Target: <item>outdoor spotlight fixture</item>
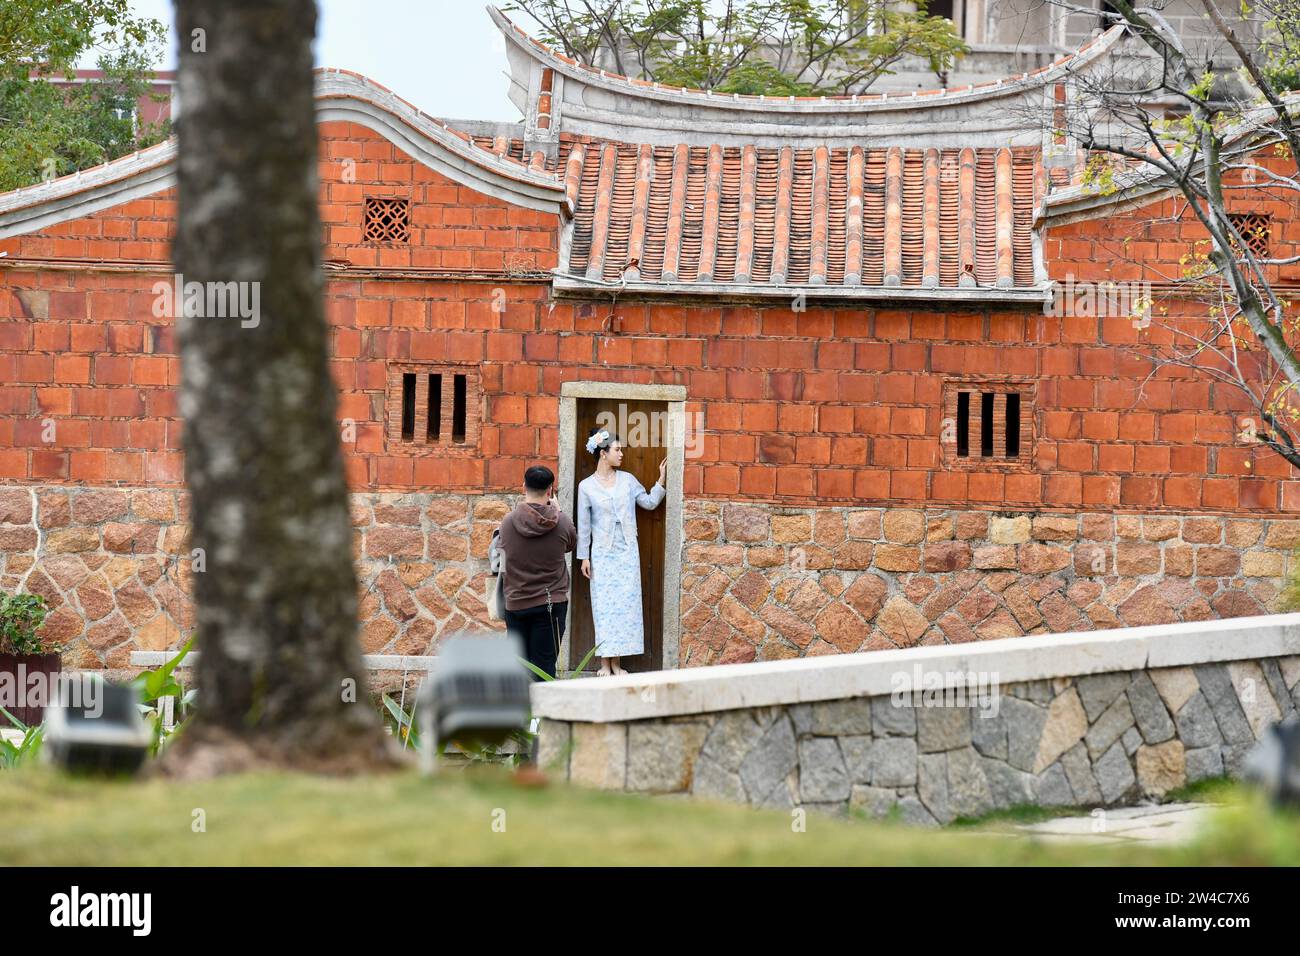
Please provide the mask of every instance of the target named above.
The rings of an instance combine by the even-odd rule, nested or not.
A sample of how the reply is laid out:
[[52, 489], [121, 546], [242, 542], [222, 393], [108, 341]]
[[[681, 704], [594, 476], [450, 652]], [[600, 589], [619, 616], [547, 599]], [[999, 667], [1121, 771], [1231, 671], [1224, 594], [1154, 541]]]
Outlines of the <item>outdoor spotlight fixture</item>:
[[148, 724], [140, 711], [138, 691], [134, 687], [95, 680], [96, 686], [80, 700], [73, 703], [60, 699], [47, 708], [45, 716], [44, 748], [50, 760], [66, 771], [113, 774], [134, 774], [141, 768], [148, 753], [152, 735]]
[[1278, 805], [1300, 806], [1300, 718], [1270, 725], [1246, 759], [1242, 774], [1246, 779], [1261, 785]]
[[528, 729], [530, 713], [529, 689], [531, 681], [521, 661], [523, 652], [521, 640], [514, 634], [485, 636], [461, 633], [449, 638], [439, 649], [436, 668], [422, 686], [417, 702], [420, 724], [424, 728], [421, 764], [426, 773], [435, 772], [439, 741], [482, 744], [500, 744], [514, 732]]

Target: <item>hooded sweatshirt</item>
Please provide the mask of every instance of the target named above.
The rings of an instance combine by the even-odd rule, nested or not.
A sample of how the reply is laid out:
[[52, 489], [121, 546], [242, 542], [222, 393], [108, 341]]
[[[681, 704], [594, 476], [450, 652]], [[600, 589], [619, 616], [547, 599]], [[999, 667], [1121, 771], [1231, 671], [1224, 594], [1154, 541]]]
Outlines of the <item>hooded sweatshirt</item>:
[[566, 554], [575, 550], [576, 530], [571, 520], [552, 503], [532, 503], [524, 501], [508, 514], [501, 525], [499, 546], [505, 555], [505, 572], [504, 589], [506, 610], [519, 611], [546, 604], [548, 587], [552, 604], [568, 600], [569, 578]]

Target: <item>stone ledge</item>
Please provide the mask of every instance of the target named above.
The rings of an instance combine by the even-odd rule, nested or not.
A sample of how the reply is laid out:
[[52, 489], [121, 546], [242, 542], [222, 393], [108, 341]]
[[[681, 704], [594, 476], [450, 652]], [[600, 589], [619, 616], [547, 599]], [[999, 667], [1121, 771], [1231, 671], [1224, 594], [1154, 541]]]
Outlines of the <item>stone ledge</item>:
[[912, 675], [917, 667], [927, 674], [977, 673], [1000, 684], [1054, 678], [1249, 659], [1300, 655], [1300, 613], [1185, 623], [1093, 632], [998, 639], [975, 644], [935, 646], [857, 654], [726, 665], [532, 685], [533, 714], [554, 720], [603, 723], [827, 700], [890, 695], [895, 689], [896, 674]]
[[645, 384], [599, 381], [568, 381], [561, 384], [561, 396], [568, 398], [621, 399], [626, 401], [639, 400], [674, 402], [686, 401], [687, 386], [664, 384]]

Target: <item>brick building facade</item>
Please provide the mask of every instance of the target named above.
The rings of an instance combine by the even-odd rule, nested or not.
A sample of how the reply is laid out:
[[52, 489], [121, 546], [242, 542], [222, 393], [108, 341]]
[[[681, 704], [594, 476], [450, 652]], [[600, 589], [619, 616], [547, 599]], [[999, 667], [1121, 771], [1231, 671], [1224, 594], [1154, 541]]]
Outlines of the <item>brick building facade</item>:
[[[329, 70], [317, 76], [327, 310], [362, 589], [362, 640], [366, 652], [427, 653], [451, 630], [490, 627], [483, 602], [487, 543], [531, 463], [550, 463], [571, 511], [585, 417], [625, 402], [658, 409], [694, 443], [655, 442], [669, 461], [669, 498], [650, 546], [647, 606], [659, 635], [643, 666], [684, 666], [1258, 613], [1272, 607], [1300, 533], [1300, 485], [1286, 463], [1249, 439], [1246, 407], [1230, 389], [1188, 370], [1152, 370], [1142, 351], [1168, 333], [1129, 314], [1054, 314], [1051, 283], [1146, 282], [1167, 317], [1204, 308], [1174, 288], [1181, 258], [1205, 235], [1159, 183], [1100, 198], [1044, 161], [1046, 143], [1015, 106], [1053, 103], [1072, 72], [1105, 59], [1118, 30], [1046, 69], [985, 87], [914, 96], [795, 100], [712, 96], [584, 71], [503, 23], [522, 125], [497, 131], [452, 129], [361, 77]], [[55, 608], [46, 626], [72, 666], [124, 668], [131, 650], [171, 647], [193, 624], [187, 589], [197, 561], [187, 546], [176, 330], [155, 286], [171, 284], [175, 144], [169, 142], [83, 174], [0, 195], [0, 588], [43, 594]], [[1300, 229], [1289, 208], [1250, 208], [1269, 219], [1276, 255], [1294, 255]]]

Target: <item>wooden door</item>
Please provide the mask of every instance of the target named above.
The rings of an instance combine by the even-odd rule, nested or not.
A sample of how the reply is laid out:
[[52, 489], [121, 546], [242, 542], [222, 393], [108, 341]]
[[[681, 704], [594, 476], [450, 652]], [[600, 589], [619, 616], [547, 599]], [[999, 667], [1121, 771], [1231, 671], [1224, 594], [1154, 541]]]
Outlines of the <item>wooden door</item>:
[[[645, 421], [657, 423], [655, 427], [645, 427], [631, 437], [643, 439], [634, 445], [625, 444], [621, 469], [635, 476], [648, 491], [658, 478], [659, 465], [667, 456], [667, 402], [608, 399], [577, 399], [574, 486], [566, 492], [571, 495], [576, 524], [577, 516], [577, 484], [594, 472], [596, 461], [585, 449], [586, 438], [602, 413], [614, 416], [615, 421], [634, 421], [636, 415], [644, 415]], [[638, 546], [640, 555], [642, 600], [645, 642], [643, 654], [621, 658], [621, 665], [629, 671], [660, 670], [663, 665], [663, 590], [665, 563], [666, 501], [652, 511], [636, 507]], [[575, 559], [572, 580], [569, 666], [574, 668], [593, 647], [594, 627], [590, 605], [590, 586]], [[586, 669], [591, 672], [599, 667], [599, 659], [593, 656]], [[620, 440], [627, 442], [628, 436], [619, 435]]]

